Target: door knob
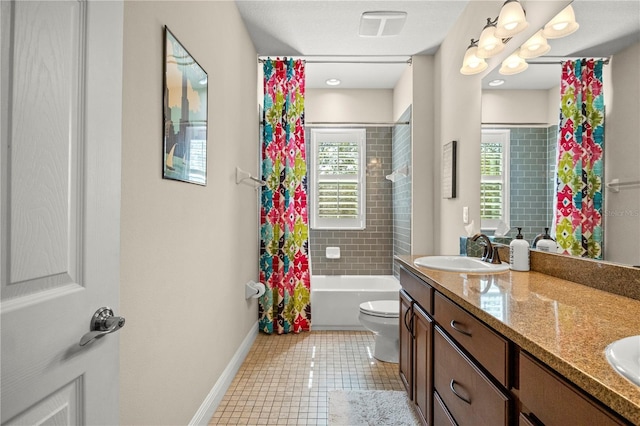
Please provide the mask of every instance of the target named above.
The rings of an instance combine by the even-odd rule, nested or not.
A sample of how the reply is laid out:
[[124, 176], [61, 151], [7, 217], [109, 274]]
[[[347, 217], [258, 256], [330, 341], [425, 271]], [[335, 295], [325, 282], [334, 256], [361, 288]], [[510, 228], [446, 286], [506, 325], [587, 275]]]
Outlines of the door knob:
[[102, 307], [95, 312], [90, 323], [90, 329], [91, 331], [83, 335], [79, 343], [80, 346], [84, 346], [108, 334], [115, 332], [124, 326], [125, 322], [125, 318], [123, 317], [114, 316], [112, 309], [106, 307]]

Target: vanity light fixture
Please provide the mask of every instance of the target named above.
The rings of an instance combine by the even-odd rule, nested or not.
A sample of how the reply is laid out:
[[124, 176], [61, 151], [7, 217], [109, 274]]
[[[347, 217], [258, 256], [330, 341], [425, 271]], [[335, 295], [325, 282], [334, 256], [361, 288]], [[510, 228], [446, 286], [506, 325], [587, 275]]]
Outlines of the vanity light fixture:
[[504, 43], [502, 39], [495, 36], [497, 18], [493, 20], [491, 18], [487, 18], [487, 22], [480, 36], [478, 43], [478, 47], [477, 56], [480, 58], [490, 58], [498, 54], [504, 50]]
[[503, 61], [499, 73], [503, 75], [513, 75], [522, 72], [528, 68], [528, 63], [519, 55], [520, 49]]
[[505, 83], [505, 80], [503, 79], [497, 79], [490, 81], [488, 84], [489, 86], [494, 87], [500, 86]]
[[507, 0], [503, 5], [498, 17], [496, 30], [495, 31], [495, 36], [501, 38], [510, 38], [527, 28], [529, 24], [526, 20], [525, 13], [521, 5], [518, 0]]
[[548, 23], [544, 26], [543, 35], [548, 39], [560, 38], [568, 35], [574, 32], [579, 28], [579, 24], [575, 21], [575, 14], [571, 5], [569, 5], [559, 13]]
[[489, 66], [484, 59], [477, 56], [478, 47], [477, 44], [477, 40], [470, 39], [472, 40], [466, 51], [464, 57], [463, 61], [463, 65], [459, 71], [464, 75], [471, 75], [479, 73], [485, 70]]
[[551, 48], [546, 39], [543, 35], [543, 31], [540, 30], [530, 38], [521, 46], [519, 56], [525, 59], [529, 59], [538, 57], [543, 55], [547, 53]]
[[325, 83], [330, 86], [337, 86], [341, 84], [341, 80], [340, 80], [336, 78], [329, 78], [331, 79], [327, 79]]

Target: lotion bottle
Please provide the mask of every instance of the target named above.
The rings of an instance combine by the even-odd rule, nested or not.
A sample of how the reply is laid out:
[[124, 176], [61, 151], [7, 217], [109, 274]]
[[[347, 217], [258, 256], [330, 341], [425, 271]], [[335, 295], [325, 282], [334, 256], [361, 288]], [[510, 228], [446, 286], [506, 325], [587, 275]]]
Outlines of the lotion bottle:
[[537, 243], [535, 248], [539, 250], [547, 252], [556, 253], [557, 251], [557, 246], [555, 241], [551, 237], [548, 232], [549, 228], [545, 228], [545, 232], [541, 239], [539, 239]]
[[521, 228], [516, 228], [518, 229], [518, 233], [515, 239], [512, 240], [510, 244], [510, 269], [517, 271], [530, 271], [530, 261], [529, 244], [523, 237], [521, 233]]

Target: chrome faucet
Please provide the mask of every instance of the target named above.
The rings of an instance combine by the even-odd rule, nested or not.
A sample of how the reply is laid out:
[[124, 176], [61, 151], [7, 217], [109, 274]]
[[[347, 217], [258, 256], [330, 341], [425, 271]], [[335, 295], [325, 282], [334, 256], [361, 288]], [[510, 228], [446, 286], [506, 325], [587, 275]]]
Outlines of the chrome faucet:
[[502, 263], [500, 259], [497, 247], [494, 246], [488, 236], [482, 233], [478, 233], [473, 236], [470, 240], [475, 241], [480, 240], [479, 244], [480, 244], [484, 247], [483, 254], [481, 260], [492, 264], [500, 264]]

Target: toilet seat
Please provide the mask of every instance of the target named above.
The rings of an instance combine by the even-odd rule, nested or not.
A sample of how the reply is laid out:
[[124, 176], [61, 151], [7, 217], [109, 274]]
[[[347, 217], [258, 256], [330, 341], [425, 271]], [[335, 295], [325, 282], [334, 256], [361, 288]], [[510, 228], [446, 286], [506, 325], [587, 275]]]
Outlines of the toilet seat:
[[377, 301], [372, 301], [364, 302], [360, 304], [360, 312], [367, 315], [384, 318], [399, 318], [399, 300], [379, 300]]

